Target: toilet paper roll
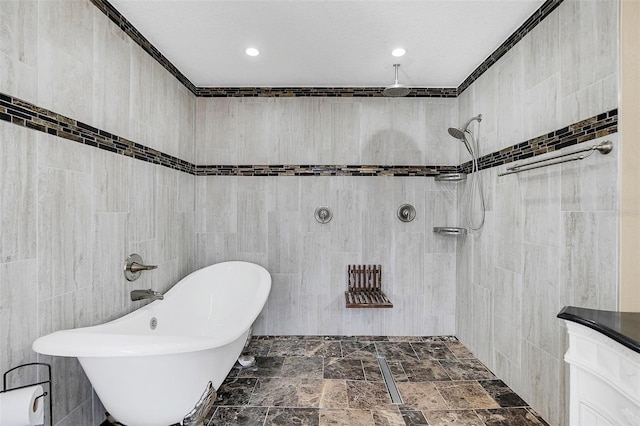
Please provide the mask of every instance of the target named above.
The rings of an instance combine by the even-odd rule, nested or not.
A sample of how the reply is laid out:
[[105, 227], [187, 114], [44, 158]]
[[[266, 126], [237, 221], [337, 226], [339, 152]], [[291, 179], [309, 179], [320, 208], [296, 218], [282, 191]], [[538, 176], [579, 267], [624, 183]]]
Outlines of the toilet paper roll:
[[13, 390], [0, 394], [0, 426], [16, 426], [39, 425], [44, 424], [44, 403], [43, 398], [37, 398], [44, 394], [42, 386], [37, 385], [25, 388]]

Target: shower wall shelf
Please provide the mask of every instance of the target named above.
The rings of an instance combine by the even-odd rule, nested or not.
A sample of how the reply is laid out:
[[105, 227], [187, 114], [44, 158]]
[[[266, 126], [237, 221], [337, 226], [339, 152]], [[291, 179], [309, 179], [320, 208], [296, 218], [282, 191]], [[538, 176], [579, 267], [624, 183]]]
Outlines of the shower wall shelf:
[[382, 290], [381, 273], [381, 265], [348, 265], [347, 271], [348, 289], [345, 293], [346, 308], [392, 308], [393, 304], [391, 302]]
[[435, 175], [434, 180], [437, 182], [456, 182], [463, 181], [467, 179], [467, 177], [466, 173], [447, 173], [443, 174]]
[[443, 235], [458, 236], [463, 236], [467, 235], [467, 230], [466, 228], [454, 227], [434, 227], [432, 232]]

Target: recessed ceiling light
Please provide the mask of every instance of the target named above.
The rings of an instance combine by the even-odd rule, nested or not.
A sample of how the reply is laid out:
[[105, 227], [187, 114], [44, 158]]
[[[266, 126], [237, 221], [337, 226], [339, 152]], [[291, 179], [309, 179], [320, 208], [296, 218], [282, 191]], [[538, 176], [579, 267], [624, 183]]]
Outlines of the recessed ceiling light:
[[397, 48], [392, 51], [392, 55], [395, 57], [400, 57], [405, 55], [406, 54], [406, 50], [402, 48]]
[[259, 51], [258, 49], [254, 48], [247, 48], [245, 51], [245, 53], [249, 56], [258, 56], [260, 52]]

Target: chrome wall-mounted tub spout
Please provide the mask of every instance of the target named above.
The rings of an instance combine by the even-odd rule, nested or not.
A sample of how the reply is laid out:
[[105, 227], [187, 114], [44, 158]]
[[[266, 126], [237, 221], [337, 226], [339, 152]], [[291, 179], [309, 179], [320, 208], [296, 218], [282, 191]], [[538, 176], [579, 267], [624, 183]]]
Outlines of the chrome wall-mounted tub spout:
[[157, 300], [164, 300], [164, 295], [158, 292], [151, 289], [147, 289], [145, 290], [135, 290], [131, 291], [130, 295], [132, 301], [136, 301], [148, 299]]

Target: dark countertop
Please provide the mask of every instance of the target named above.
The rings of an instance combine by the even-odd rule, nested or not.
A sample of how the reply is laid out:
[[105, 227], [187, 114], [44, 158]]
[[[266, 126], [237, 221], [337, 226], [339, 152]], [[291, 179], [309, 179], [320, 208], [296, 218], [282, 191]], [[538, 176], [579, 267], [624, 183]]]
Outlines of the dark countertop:
[[566, 306], [558, 313], [557, 317], [566, 320], [580, 324], [595, 330], [634, 351], [640, 354], [640, 313], [632, 312], [625, 312], [609, 311], [581, 308], [570, 306]]

